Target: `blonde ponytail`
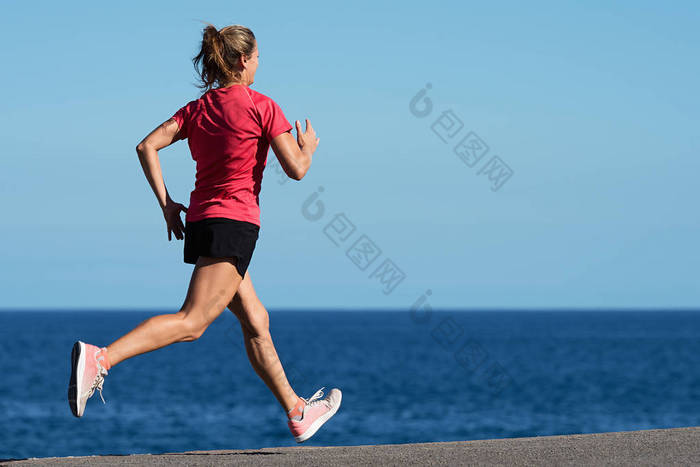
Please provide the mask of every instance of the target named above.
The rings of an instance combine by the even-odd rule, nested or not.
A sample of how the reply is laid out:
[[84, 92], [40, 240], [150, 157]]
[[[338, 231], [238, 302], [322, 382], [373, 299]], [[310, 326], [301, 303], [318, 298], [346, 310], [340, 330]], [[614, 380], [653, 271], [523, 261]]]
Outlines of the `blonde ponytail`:
[[241, 56], [250, 57], [255, 49], [255, 37], [252, 31], [244, 26], [238, 25], [227, 26], [218, 31], [212, 24], [207, 24], [203, 31], [201, 49], [197, 56], [193, 58], [193, 64], [202, 82], [197, 86], [205, 92], [213, 88], [215, 84], [222, 86], [229, 82], [240, 78], [240, 72], [235, 71], [235, 66]]

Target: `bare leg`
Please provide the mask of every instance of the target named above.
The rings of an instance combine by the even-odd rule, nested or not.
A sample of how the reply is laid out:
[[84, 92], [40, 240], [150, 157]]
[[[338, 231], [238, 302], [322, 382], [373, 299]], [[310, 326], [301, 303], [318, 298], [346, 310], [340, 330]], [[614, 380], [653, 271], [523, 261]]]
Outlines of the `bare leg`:
[[240, 283], [237, 292], [229, 304], [229, 308], [239, 319], [243, 333], [246, 350], [251, 364], [256, 372], [272, 392], [284, 409], [288, 411], [295, 407], [298, 400], [298, 396], [291, 387], [286, 377], [284, 370], [276, 352], [269, 329], [269, 314], [258, 298], [248, 272]]
[[112, 367], [124, 360], [140, 354], [152, 351], [176, 342], [186, 342], [198, 339], [212, 322], [220, 315], [235, 294], [241, 281], [241, 277], [235, 266], [236, 258], [216, 258], [200, 257], [195, 265], [184, 304], [178, 312], [152, 317], [143, 322], [130, 332], [107, 347]]

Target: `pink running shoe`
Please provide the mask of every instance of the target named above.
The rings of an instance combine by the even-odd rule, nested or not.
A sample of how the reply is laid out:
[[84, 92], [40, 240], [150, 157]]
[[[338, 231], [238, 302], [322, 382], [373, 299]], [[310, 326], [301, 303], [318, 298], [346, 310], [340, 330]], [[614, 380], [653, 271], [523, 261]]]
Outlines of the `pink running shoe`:
[[96, 389], [99, 390], [102, 401], [105, 402], [102, 396], [102, 389], [104, 378], [108, 373], [101, 363], [103, 356], [97, 357], [97, 354], [101, 349], [95, 346], [78, 341], [73, 346], [71, 358], [71, 374], [68, 391], [68, 398], [71, 409], [74, 416], [79, 417], [83, 415], [87, 401], [94, 393]]
[[306, 402], [303, 410], [302, 419], [298, 421], [292, 420], [288, 420], [288, 425], [297, 442], [300, 443], [305, 441], [315, 434], [318, 429], [336, 413], [341, 404], [342, 394], [340, 390], [336, 388], [332, 389], [328, 395], [322, 399], [324, 388], [320, 388], [310, 399], [300, 398]]

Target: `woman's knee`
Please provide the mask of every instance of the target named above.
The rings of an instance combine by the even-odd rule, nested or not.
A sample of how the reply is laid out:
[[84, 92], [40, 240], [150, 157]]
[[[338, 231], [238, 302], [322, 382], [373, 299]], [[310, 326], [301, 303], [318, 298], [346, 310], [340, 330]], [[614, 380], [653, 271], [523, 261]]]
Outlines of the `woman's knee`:
[[187, 342], [191, 342], [200, 338], [203, 334], [208, 326], [207, 323], [198, 318], [195, 313], [188, 312], [188, 311], [183, 310], [177, 313], [181, 321], [181, 340]]
[[269, 334], [269, 316], [267, 311], [259, 301], [255, 300], [243, 300], [238, 295], [229, 303], [229, 308], [239, 320], [244, 327], [255, 336], [260, 336]]

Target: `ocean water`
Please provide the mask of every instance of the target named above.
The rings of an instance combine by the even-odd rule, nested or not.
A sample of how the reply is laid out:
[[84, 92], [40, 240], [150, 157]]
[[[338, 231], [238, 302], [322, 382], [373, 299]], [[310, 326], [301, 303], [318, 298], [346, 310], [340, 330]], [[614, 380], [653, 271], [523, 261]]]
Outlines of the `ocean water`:
[[[318, 388], [340, 387], [344, 400], [338, 413], [305, 445], [345, 445], [445, 441], [700, 426], [700, 312], [689, 311], [436, 311], [431, 314], [403, 311], [271, 311], [271, 334], [290, 381], [300, 396], [309, 398]], [[247, 359], [237, 318], [226, 311], [197, 342], [176, 344], [129, 360], [114, 368], [106, 378], [103, 394], [107, 402], [104, 406], [96, 393], [89, 401], [83, 419], [73, 418], [66, 399], [71, 346], [78, 339], [104, 346], [156, 312], [115, 311], [0, 311], [0, 459], [53, 456], [174, 452], [187, 450], [242, 449], [296, 445], [287, 428], [285, 414]]]

